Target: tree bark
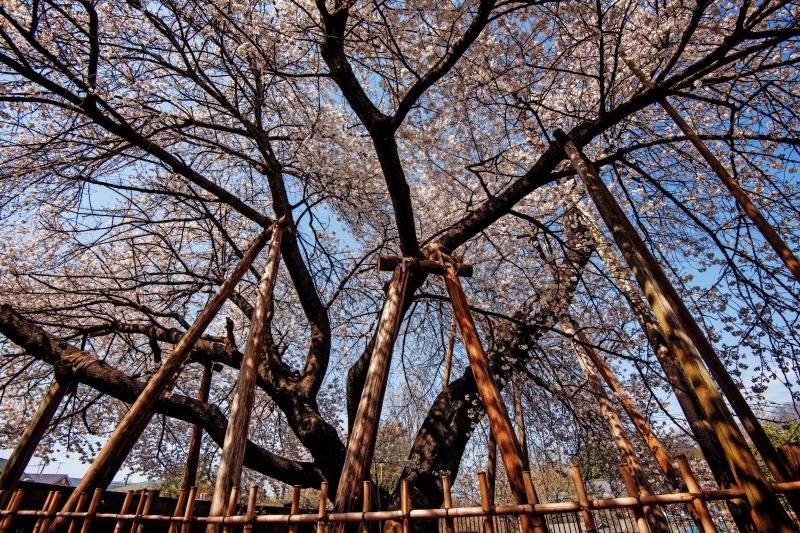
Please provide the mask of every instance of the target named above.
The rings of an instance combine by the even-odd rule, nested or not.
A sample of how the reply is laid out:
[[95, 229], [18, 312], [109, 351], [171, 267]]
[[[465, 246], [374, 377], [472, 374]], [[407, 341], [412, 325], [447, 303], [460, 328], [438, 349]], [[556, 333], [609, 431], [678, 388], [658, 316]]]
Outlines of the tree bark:
[[691, 384], [725, 451], [726, 458], [737, 481], [745, 491], [757, 527], [774, 532], [795, 531], [794, 526], [778, 500], [760, 469], [745, 440], [732, 418], [716, 386], [693, 350], [692, 337], [686, 326], [686, 314], [678, 311], [685, 307], [658, 264], [652, 256], [593, 167], [569, 138], [561, 132], [557, 132], [557, 138], [580, 176], [646, 296], [673, 352], [677, 357]]

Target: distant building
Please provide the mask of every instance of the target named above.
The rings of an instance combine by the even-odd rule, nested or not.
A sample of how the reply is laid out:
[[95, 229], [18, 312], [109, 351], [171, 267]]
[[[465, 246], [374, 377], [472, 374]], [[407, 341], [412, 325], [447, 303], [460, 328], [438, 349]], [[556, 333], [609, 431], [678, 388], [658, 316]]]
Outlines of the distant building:
[[[20, 477], [20, 481], [24, 481], [47, 484], [67, 487], [71, 487], [73, 486], [70, 479], [66, 474], [50, 473], [37, 474], [25, 472]], [[8, 460], [0, 458], [0, 471], [4, 470]]]

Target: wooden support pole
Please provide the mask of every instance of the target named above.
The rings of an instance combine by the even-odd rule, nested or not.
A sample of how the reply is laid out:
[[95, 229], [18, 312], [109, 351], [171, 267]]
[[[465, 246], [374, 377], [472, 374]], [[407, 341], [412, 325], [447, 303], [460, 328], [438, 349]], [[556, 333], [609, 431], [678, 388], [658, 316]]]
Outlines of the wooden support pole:
[[[645, 334], [652, 349], [660, 364], [694, 436], [720, 488], [736, 488], [736, 482], [725, 457], [724, 450], [696, 396], [691, 393], [692, 388], [685, 374], [671, 350], [659, 325], [637, 287], [631, 282], [629, 269], [625, 267], [593, 216], [579, 203], [578, 208], [582, 215], [584, 226], [588, 229], [599, 257], [607, 266], [616, 285], [628, 302], [631, 309]], [[738, 528], [742, 531], [750, 531], [755, 530], [746, 501], [737, 498], [727, 501], [727, 505]]]
[[[85, 505], [87, 497], [87, 493], [81, 493], [76, 506], [75, 512], [79, 512], [83, 510], [83, 506]], [[78, 519], [74, 517], [71, 517], [69, 526], [68, 533], [76, 533], [78, 530]]]
[[197, 487], [192, 487], [189, 491], [183, 516], [181, 529], [181, 533], [190, 533], [193, 514], [196, 501], [197, 491]]
[[[240, 367], [238, 380], [235, 388], [211, 504], [208, 516], [221, 516], [224, 512], [230, 496], [230, 487], [239, 485], [252, 408], [255, 397], [255, 388], [258, 372], [259, 360], [263, 352], [266, 339], [272, 318], [273, 300], [273, 292], [278, 273], [282, 230], [276, 225], [272, 234], [267, 265], [258, 287], [255, 309], [251, 318], [250, 332]], [[207, 524], [207, 532], [215, 532], [220, 530], [219, 524]]]
[[402, 533], [410, 533], [410, 519], [409, 514], [412, 508], [410, 491], [410, 487], [408, 479], [404, 478], [401, 481], [401, 491], [400, 496], [401, 502], [401, 509], [403, 516], [402, 529]]
[[40, 527], [38, 531], [41, 532], [45, 532], [49, 526], [58, 508], [58, 505], [63, 495], [62, 491], [54, 491], [52, 498], [49, 505], [45, 511], [45, 515], [43, 519]]
[[[161, 490], [157, 489], [146, 491], [146, 497], [144, 506], [140, 514], [140, 516], [149, 514], [155, 501], [157, 501]], [[144, 524], [139, 524], [135, 531], [138, 533], [143, 533], [144, 529]], [[134, 533], [133, 527], [130, 533]]]
[[692, 503], [696, 515], [703, 533], [718, 533], [705, 502], [702, 498], [702, 491], [691, 469], [686, 456], [682, 455], [677, 455], [676, 460], [679, 466], [680, 472], [685, 482], [688, 492], [694, 496]]
[[[444, 502], [443, 509], [452, 509], [453, 506], [450, 479], [448, 474], [443, 474], [441, 477]], [[445, 517], [445, 533], [455, 533], [455, 525], [453, 517]]]
[[[237, 486], [232, 487], [230, 492], [230, 496], [224, 516], [234, 516], [236, 512], [239, 494], [239, 487]], [[234, 528], [230, 525], [226, 524], [227, 525], [223, 525], [223, 533], [232, 533]]]
[[[84, 491], [98, 487], [106, 488], [127, 457], [153, 416], [154, 406], [163, 393], [171, 389], [188, 359], [195, 344], [231, 294], [242, 277], [266, 243], [273, 230], [265, 229], [254, 239], [243, 257], [190, 327], [175, 346], [172, 353], [153, 376], [134, 402], [91, 465], [62, 510], [71, 511], [77, 501], [78, 492]], [[56, 532], [64, 521], [56, 518], [51, 529]]]
[[451, 319], [448, 341], [445, 355], [444, 364], [442, 384], [442, 391], [448, 391], [449, 383], [452, 367], [452, 363], [455, 341], [456, 325], [455, 318], [454, 315]]
[[[183, 483], [182, 488], [188, 491], [191, 487], [196, 485], [196, 480], [202, 441], [202, 435], [203, 429], [199, 424], [193, 424], [184, 472]], [[198, 390], [197, 399], [205, 404], [208, 400], [213, 371], [218, 371], [222, 369], [222, 365], [217, 364], [203, 366], [203, 369], [200, 386]]]
[[494, 533], [494, 528], [492, 511], [493, 503], [493, 497], [486, 473], [480, 471], [478, 474], [482, 508], [484, 514], [483, 527], [483, 533]]
[[[449, 266], [445, 270], [444, 277], [450, 298], [453, 304], [455, 315], [461, 331], [463, 343], [466, 349], [478, 391], [483, 401], [488, 417], [491, 431], [496, 438], [510, 486], [516, 503], [526, 503], [525, 485], [523, 477], [524, 467], [521, 450], [499, 389], [491, 373], [488, 360], [480, 342], [479, 336], [470, 312], [467, 300], [455, 269]], [[520, 516], [524, 533], [531, 527], [527, 516]]]
[[[637, 280], [659, 323], [671, 350], [678, 360], [689, 381], [725, 452], [726, 458], [738, 484], [744, 488], [756, 526], [764, 530], [787, 533], [796, 530], [776, 497], [760, 469], [743, 436], [732, 418], [716, 385], [694, 350], [693, 337], [686, 317], [691, 318], [682, 301], [661, 268], [600, 178], [595, 168], [563, 132], [557, 131], [556, 137], [583, 181], [587, 191], [595, 204]], [[717, 357], [718, 366], [715, 373], [726, 374], [731, 385], [733, 381]], [[728, 389], [725, 383], [719, 382], [721, 388]]]
[[132, 519], [130, 528], [129, 533], [135, 533], [138, 528], [138, 524], [140, 516], [142, 515], [148, 498], [149, 498], [150, 491], [146, 489], [139, 492], [139, 500], [138, 500], [134, 518]]
[[185, 488], [180, 491], [173, 515], [174, 519], [170, 523], [168, 533], [177, 533], [179, 526], [179, 521], [175, 519], [181, 519], [183, 515], [183, 510], [189, 490]]
[[[346, 456], [336, 493], [336, 510], [343, 512], [354, 510], [354, 506], [361, 498], [362, 483], [368, 474], [373, 455], [381, 411], [389, 373], [393, 349], [401, 321], [404, 296], [409, 275], [409, 271], [404, 264], [395, 268], [378, 325], [375, 342], [352, 429], [349, 436]], [[340, 531], [344, 524], [335, 524], [335, 529]]]
[[328, 485], [327, 481], [321, 482], [319, 497], [319, 514], [317, 522], [316, 533], [326, 533], [327, 509], [328, 489]]
[[[378, 256], [377, 267], [379, 271], [393, 271], [405, 261], [405, 265], [407, 269], [412, 269], [417, 268], [429, 274], [444, 274], [445, 268], [444, 263], [428, 259], [408, 258], [397, 256]], [[459, 263], [453, 264], [453, 266], [457, 271], [458, 276], [465, 277], [471, 277], [474, 272], [473, 266], [468, 264]]]
[[784, 465], [785, 465], [792, 480], [800, 480], [800, 445], [792, 442], [779, 446], [778, 451], [781, 456]]
[[19, 439], [0, 476], [0, 489], [11, 491], [15, 489], [19, 480], [28, 464], [63, 398], [69, 388], [69, 383], [63, 378], [56, 375], [50, 385], [28, 425]]
[[490, 431], [488, 436], [487, 449], [486, 478], [491, 503], [494, 505], [496, 489], [497, 465], [497, 444], [493, 433]]
[[522, 459], [525, 471], [530, 471], [530, 464], [527, 441], [527, 437], [522, 399], [522, 391], [518, 383], [512, 383], [513, 404], [518, 440], [522, 454]]
[[249, 491], [246, 514], [246, 522], [243, 528], [243, 533], [252, 533], [256, 512], [256, 507], [258, 492], [258, 486], [252, 486]]
[[[741, 392], [725, 368], [712, 346], [686, 309], [678, 308], [694, 343], [727, 398], [758, 452], [777, 482], [790, 481], [792, 477], [777, 451]], [[700, 138], [677, 111], [666, 99], [662, 98], [658, 102], [689, 139], [734, 197], [793, 275], [796, 281], [800, 281], [800, 263], [776, 231], [752, 202], [747, 194], [706, 146]], [[654, 88], [653, 83], [635, 64], [623, 55], [624, 60], [628, 66], [647, 88]], [[788, 494], [787, 499], [796, 515], [800, 516], [800, 495]]]
[[[370, 510], [371, 506], [371, 502], [372, 484], [370, 480], [363, 480], [362, 499], [362, 513], [367, 514]], [[367, 522], [362, 520], [359, 524], [359, 533], [368, 533], [370, 524]]]
[[[299, 509], [301, 496], [301, 491], [302, 487], [299, 485], [293, 485], [292, 498], [290, 512], [290, 516], [294, 515], [299, 513]], [[297, 524], [291, 524], [289, 527], [289, 533], [297, 533], [298, 528]], [[368, 498], [365, 497], [366, 505], [369, 506]], [[364, 511], [366, 512], [370, 509], [367, 507]]]
[[[579, 342], [576, 335], [577, 331], [576, 325], [566, 316], [562, 316], [560, 320], [565, 333], [573, 338], [572, 342], [578, 363], [587, 380], [588, 385], [597, 400], [601, 414], [604, 419], [621, 458], [628, 470], [640, 486], [649, 491], [646, 477], [636, 455], [635, 450], [624, 428], [621, 420], [599, 377], [589, 352], [594, 351], [588, 342]], [[669, 527], [663, 514], [656, 509], [644, 509], [652, 530], [658, 533], [669, 533]]]
[[684, 486], [679, 472], [675, 467], [664, 446], [656, 435], [647, 421], [626, 390], [619, 382], [611, 369], [592, 346], [590, 340], [581, 330], [580, 325], [571, 317], [566, 315], [561, 319], [567, 321], [577, 344], [583, 348], [583, 352], [588, 358], [593, 368], [604, 380], [606, 384], [625, 411], [634, 426], [644, 441], [666, 479], [674, 489], [681, 490]]
[[[129, 508], [132, 501], [134, 495], [133, 491], [128, 490], [126, 493], [121, 509], [119, 513], [121, 515], [127, 514]], [[114, 527], [113, 533], [121, 533], [124, 522], [123, 520], [118, 518], [115, 524], [115, 529]]]
[[[639, 491], [632, 473], [628, 469], [626, 465], [620, 465], [620, 471], [628, 496], [639, 499]], [[642, 505], [639, 504], [633, 507], [633, 512], [639, 533], [651, 533]]]
[[11, 525], [19, 508], [24, 495], [24, 490], [18, 488], [12, 495], [9, 500], [7, 508], [4, 509], [9, 513], [0, 519], [0, 533], [5, 533]]
[[89, 533], [93, 521], [99, 504], [103, 494], [103, 488], [96, 488], [94, 492], [88, 508], [86, 517], [84, 519], [83, 524], [81, 529], [81, 533]]
[[587, 533], [596, 533], [597, 529], [594, 519], [591, 513], [590, 504], [585, 485], [578, 466], [572, 463], [570, 470], [570, 475], [576, 490], [577, 500], [581, 508], [580, 514], [584, 525], [584, 531]]
[[[800, 262], [776, 230], [754, 204], [747, 193], [708, 148], [698, 135], [689, 125], [675, 108], [670, 104], [666, 98], [661, 98], [658, 102], [675, 123], [687, 137], [735, 199], [744, 212], [758, 229], [780, 259], [796, 280], [800, 282]], [[655, 84], [628, 58], [622, 53], [622, 58], [631, 70], [647, 88], [653, 89]]]
[[[42, 513], [46, 513], [49, 508], [51, 503], [57, 492], [53, 491], [49, 491], [47, 496], [43, 504], [42, 509]], [[44, 516], [39, 516], [34, 524], [33, 533], [38, 533], [41, 531], [41, 527], [44, 520]]]

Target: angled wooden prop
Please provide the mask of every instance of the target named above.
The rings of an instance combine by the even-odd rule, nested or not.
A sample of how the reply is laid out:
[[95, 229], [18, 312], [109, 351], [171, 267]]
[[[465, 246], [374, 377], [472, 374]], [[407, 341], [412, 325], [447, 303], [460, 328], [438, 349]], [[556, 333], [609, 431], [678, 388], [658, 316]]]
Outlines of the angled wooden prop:
[[[389, 373], [393, 348], [399, 329], [402, 313], [405, 292], [409, 275], [409, 262], [401, 260], [394, 263], [383, 261], [379, 257], [379, 267], [390, 268], [394, 271], [378, 324], [375, 342], [352, 429], [350, 433], [345, 461], [336, 494], [336, 509], [343, 512], [354, 510], [354, 505], [362, 498], [363, 481], [368, 477], [369, 469], [373, 456], [379, 421]], [[343, 528], [343, 524], [336, 524], [333, 528], [339, 530]]]
[[[171, 390], [178, 376], [186, 363], [195, 344], [228, 298], [244, 274], [267, 242], [272, 232], [272, 227], [263, 230], [252, 242], [240, 261], [174, 348], [172, 353], [153, 376], [127, 412], [63, 507], [62, 511], [71, 511], [77, 503], [80, 493], [107, 487], [152, 418], [155, 404], [164, 392]], [[64, 519], [58, 516], [50, 527], [50, 531], [57, 531], [64, 526]]]
[[57, 374], [45, 394], [31, 420], [19, 440], [0, 475], [0, 490], [13, 491], [27, 466], [64, 396], [70, 388], [70, 384], [66, 378]]
[[[722, 396], [694, 348], [691, 327], [686, 320], [691, 316], [664, 272], [601, 179], [595, 168], [568, 136], [559, 130], [555, 132], [555, 137], [567, 155], [623, 255], [658, 321], [667, 342], [685, 373], [724, 450], [725, 457], [737, 482], [744, 489], [755, 525], [763, 531], [787, 533], [796, 529], [766, 480], [744, 437], [730, 414]], [[719, 361], [720, 367], [715, 370], [727, 372]], [[720, 388], [727, 385], [722, 382]]]
[[[774, 228], [755, 205], [746, 192], [708, 148], [698, 135], [689, 125], [672, 105], [665, 98], [661, 98], [658, 102], [675, 123], [683, 132], [716, 174], [757, 228], [796, 280], [800, 282], [800, 262]], [[628, 58], [624, 54], [620, 54], [625, 63], [647, 88], [655, 87], [651, 80]]]
[[[241, 363], [238, 380], [235, 388], [211, 505], [208, 516], [223, 516], [230, 497], [231, 488], [239, 485], [252, 408], [255, 396], [255, 388], [260, 357], [263, 353], [273, 306], [273, 292], [278, 273], [282, 230], [276, 225], [272, 233], [267, 266], [258, 287], [255, 307], [251, 320], [250, 332]], [[207, 528], [208, 533], [219, 531], [220, 524], [209, 524]]]

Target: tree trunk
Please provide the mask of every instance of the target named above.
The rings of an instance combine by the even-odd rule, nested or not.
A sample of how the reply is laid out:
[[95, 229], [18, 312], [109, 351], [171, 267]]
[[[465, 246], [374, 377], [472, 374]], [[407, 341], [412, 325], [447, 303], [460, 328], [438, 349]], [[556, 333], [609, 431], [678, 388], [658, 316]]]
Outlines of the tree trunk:
[[[278, 273], [282, 230], [276, 225], [273, 231], [267, 266], [258, 287], [255, 309], [251, 319], [250, 332], [239, 372], [238, 380], [236, 385], [215, 484], [215, 488], [208, 516], [222, 516], [226, 510], [232, 487], [238, 487], [240, 479], [252, 408], [255, 397], [255, 388], [259, 361], [264, 352], [265, 339], [272, 320], [273, 292]], [[211, 533], [219, 530], [219, 524], [208, 524], [207, 531]]]
[[[123, 418], [63, 507], [62, 511], [71, 511], [77, 502], [79, 495], [84, 492], [88, 493], [93, 489], [107, 487], [152, 418], [155, 404], [164, 392], [170, 390], [188, 359], [193, 347], [235, 288], [239, 281], [268, 240], [271, 231], [265, 229], [254, 240], [244, 256], [175, 347], [171, 355], [153, 376], [137, 399]], [[57, 517], [50, 527], [50, 532], [55, 532], [65, 525], [65, 518]]]
[[[684, 313], [685, 307], [664, 273], [602, 181], [594, 168], [572, 142], [562, 132], [558, 132], [557, 137], [591, 196], [646, 296], [673, 352], [677, 357], [691, 384], [725, 451], [726, 458], [737, 481], [745, 491], [757, 527], [770, 531], [781, 532], [796, 531], [794, 526], [775, 495], [727, 408], [715, 384], [695, 353], [692, 344], [693, 337], [686, 322], [688, 311]], [[720, 383], [721, 387], [725, 388], [725, 383]]]

